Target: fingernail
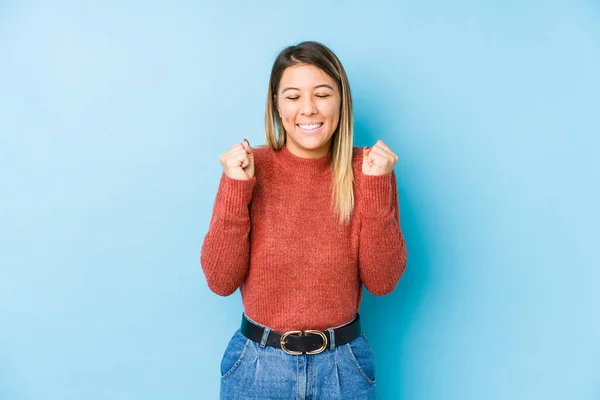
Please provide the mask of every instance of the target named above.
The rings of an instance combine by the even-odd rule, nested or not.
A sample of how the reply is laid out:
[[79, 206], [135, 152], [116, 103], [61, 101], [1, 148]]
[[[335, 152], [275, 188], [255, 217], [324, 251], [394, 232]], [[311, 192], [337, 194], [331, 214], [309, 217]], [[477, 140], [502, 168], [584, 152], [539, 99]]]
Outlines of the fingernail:
[[245, 138], [243, 139], [248, 143], [249, 147], [250, 145], [249, 141]]

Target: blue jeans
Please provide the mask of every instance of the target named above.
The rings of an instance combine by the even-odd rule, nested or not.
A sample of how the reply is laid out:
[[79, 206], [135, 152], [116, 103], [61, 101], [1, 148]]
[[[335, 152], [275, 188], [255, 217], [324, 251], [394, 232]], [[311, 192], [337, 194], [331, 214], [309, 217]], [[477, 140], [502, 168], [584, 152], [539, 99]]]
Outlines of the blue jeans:
[[376, 399], [375, 364], [372, 351], [364, 334], [345, 344], [336, 347], [334, 342], [321, 353], [312, 355], [291, 355], [278, 348], [263, 345], [245, 337], [238, 329], [231, 338], [223, 355], [220, 368], [221, 376], [220, 399], [275, 399], [296, 400], [313, 399], [317, 400], [334, 399]]

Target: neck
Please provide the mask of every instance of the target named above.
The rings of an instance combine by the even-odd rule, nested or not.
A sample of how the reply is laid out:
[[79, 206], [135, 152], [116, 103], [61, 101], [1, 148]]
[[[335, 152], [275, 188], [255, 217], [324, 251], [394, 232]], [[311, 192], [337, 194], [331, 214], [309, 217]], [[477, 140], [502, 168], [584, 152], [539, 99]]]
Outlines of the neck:
[[303, 151], [298, 148], [293, 146], [289, 146], [289, 142], [285, 145], [290, 153], [300, 158], [309, 159], [314, 159], [321, 158], [325, 156], [330, 152], [331, 144], [327, 147], [324, 147], [311, 152], [312, 151]]

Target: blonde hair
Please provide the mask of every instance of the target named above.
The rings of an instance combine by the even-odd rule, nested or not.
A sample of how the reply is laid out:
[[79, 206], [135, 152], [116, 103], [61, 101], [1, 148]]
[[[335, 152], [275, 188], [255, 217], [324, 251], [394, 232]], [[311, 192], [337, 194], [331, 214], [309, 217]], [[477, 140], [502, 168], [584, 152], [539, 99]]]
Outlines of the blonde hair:
[[265, 115], [265, 133], [267, 145], [273, 150], [280, 151], [286, 144], [286, 135], [282, 120], [277, 111], [277, 106], [275, 99], [284, 70], [292, 65], [305, 64], [314, 65], [322, 70], [336, 82], [341, 96], [340, 117], [338, 126], [332, 137], [331, 157], [333, 186], [332, 201], [333, 211], [341, 224], [345, 224], [349, 222], [352, 216], [355, 204], [353, 186], [354, 177], [352, 167], [353, 145], [353, 118], [351, 93], [347, 76], [340, 61], [332, 51], [322, 44], [312, 41], [307, 41], [286, 48], [280, 52], [274, 62], [270, 76]]

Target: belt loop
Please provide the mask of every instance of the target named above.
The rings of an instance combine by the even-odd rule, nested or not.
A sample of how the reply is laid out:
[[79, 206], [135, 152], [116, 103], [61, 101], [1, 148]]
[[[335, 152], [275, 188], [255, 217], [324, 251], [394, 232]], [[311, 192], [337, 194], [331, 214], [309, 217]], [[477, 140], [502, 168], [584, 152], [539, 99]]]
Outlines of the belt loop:
[[333, 350], [335, 349], [335, 334], [333, 329], [331, 328], [327, 328], [328, 332], [329, 330], [330, 345], [330, 349]]
[[267, 327], [265, 327], [264, 330], [261, 340], [260, 344], [261, 348], [265, 348], [267, 340], [271, 330], [271, 328]]

